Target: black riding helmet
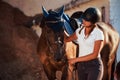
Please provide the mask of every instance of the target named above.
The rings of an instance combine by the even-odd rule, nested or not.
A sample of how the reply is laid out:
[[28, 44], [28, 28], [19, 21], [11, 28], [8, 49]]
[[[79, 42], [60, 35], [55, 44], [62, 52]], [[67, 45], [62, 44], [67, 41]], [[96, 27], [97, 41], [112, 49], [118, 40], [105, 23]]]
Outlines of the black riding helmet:
[[82, 16], [83, 19], [87, 21], [89, 21], [94, 24], [95, 23], [99, 21], [101, 16], [101, 15], [100, 11], [96, 8], [95, 8], [89, 7], [91, 8], [86, 9]]

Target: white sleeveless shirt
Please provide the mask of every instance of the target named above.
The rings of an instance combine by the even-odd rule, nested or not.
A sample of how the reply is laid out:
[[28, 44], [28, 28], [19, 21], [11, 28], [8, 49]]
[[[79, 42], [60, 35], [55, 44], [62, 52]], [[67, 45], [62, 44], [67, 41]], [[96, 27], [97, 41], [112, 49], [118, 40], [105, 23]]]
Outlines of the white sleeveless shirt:
[[[88, 55], [89, 54], [93, 53], [94, 45], [95, 41], [100, 40], [104, 40], [104, 36], [102, 31], [97, 27], [96, 26], [90, 34], [88, 38], [85, 38], [85, 34], [84, 34], [85, 32], [85, 28], [82, 29], [80, 33], [79, 32], [81, 28], [79, 28], [76, 30], [76, 34], [78, 38], [77, 40], [79, 47], [79, 57]], [[100, 54], [97, 56], [100, 57]]]

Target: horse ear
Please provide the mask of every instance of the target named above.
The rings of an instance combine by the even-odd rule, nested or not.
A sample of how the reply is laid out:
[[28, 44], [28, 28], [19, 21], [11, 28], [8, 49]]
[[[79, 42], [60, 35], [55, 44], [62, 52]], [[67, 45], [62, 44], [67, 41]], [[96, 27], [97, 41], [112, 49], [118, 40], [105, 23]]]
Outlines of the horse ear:
[[46, 17], [49, 15], [48, 11], [42, 6], [43, 15]]
[[60, 16], [63, 15], [64, 11], [64, 7], [65, 9], [64, 5], [60, 8], [59, 13]]

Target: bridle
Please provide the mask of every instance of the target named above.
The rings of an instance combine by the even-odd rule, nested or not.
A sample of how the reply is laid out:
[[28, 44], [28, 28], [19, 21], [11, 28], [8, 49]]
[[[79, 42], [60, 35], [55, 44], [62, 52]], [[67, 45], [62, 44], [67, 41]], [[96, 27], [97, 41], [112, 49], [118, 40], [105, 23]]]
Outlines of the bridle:
[[45, 21], [46, 25], [48, 23], [52, 23], [52, 24], [60, 22], [64, 22], [64, 19], [61, 18], [60, 20], [55, 20], [49, 21]]
[[45, 35], [49, 49], [50, 53], [53, 54], [54, 54], [53, 49], [54, 51], [54, 47], [51, 46], [54, 45], [62, 45], [64, 43], [61, 41], [61, 37], [59, 37], [56, 33], [54, 38], [58, 37], [56, 38], [58, 39], [54, 39], [56, 40], [52, 43], [51, 44], [48, 34], [50, 33], [46, 32], [46, 35]]
[[[49, 34], [47, 31], [45, 32], [46, 34], [45, 36], [46, 37], [47, 45], [48, 45], [48, 49], [50, 53], [49, 55], [55, 56], [54, 50], [56, 50], [54, 49], [55, 47], [51, 45], [57, 45], [56, 47], [59, 49], [61, 49], [60, 51], [62, 51], [63, 48], [65, 47], [65, 45], [63, 39], [64, 39], [64, 33], [62, 33], [63, 34], [62, 36], [60, 34], [59, 32], [57, 33], [53, 31], [54, 33], [56, 35], [54, 36], [54, 40], [56, 40], [53, 42], [51, 43], [50, 38], [49, 38], [50, 36], [48, 36]], [[62, 22], [64, 23], [64, 20], [63, 19], [57, 20], [56, 21], [45, 21], [45, 25], [46, 25], [46, 27], [49, 27], [50, 28], [49, 24], [57, 24], [57, 23]], [[61, 60], [65, 62], [66, 61], [65, 59]], [[63, 26], [60, 27], [63, 28]], [[57, 26], [56, 26], [57, 27]], [[51, 29], [52, 30], [52, 29]], [[63, 29], [64, 30], [64, 29]], [[64, 31], [63, 31], [64, 32]], [[63, 37], [63, 38], [62, 37]], [[61, 52], [62, 53], [62, 52]], [[65, 56], [65, 55], [64, 55]]]

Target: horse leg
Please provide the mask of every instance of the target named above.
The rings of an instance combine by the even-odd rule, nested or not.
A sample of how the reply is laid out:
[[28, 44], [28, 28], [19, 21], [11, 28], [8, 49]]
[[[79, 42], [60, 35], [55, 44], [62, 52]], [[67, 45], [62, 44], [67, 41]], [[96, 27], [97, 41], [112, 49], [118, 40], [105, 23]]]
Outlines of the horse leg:
[[74, 71], [74, 66], [72, 65], [68, 65], [70, 66], [65, 66], [62, 72], [62, 76], [61, 80], [78, 80], [78, 76], [76, 68]]
[[75, 80], [74, 77], [73, 72], [74, 66], [73, 65], [69, 65], [68, 68], [68, 73], [67, 80]]
[[104, 71], [103, 75], [104, 73], [103, 78], [102, 80], [108, 80], [108, 65], [106, 64], [108, 64], [106, 60], [105, 59], [107, 58], [102, 58], [103, 63], [104, 67]]
[[74, 80], [78, 80], [78, 72], [76, 68], [74, 71]]
[[108, 70], [109, 80], [113, 79], [112, 78], [112, 68], [115, 61], [115, 55], [110, 55], [108, 63]]
[[[76, 57], [77, 53], [76, 55], [77, 51], [76, 52], [77, 48], [77, 45], [76, 45], [72, 42], [67, 42], [66, 45], [66, 54], [68, 59], [75, 58], [76, 58]], [[73, 72], [75, 71], [72, 70], [74, 70], [74, 66], [72, 65], [68, 65], [68, 69], [67, 73], [68, 71], [67, 75], [68, 73], [67, 80], [75, 80], [75, 78], [74, 74], [77, 74]]]
[[76, 64], [75, 66], [71, 65], [69, 65], [68, 69], [68, 73], [67, 80], [78, 80], [78, 73], [76, 68]]
[[55, 68], [50, 65], [52, 64], [47, 64], [49, 65], [45, 65], [43, 66], [46, 74], [48, 78], [48, 80], [55, 80], [56, 78], [56, 70], [54, 69]]
[[68, 65], [65, 65], [62, 69], [62, 73], [61, 80], [69, 80], [67, 79], [68, 73]]

